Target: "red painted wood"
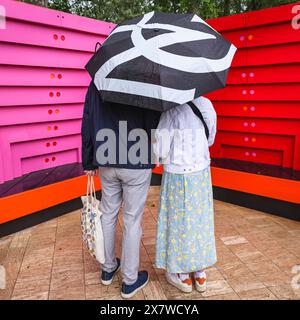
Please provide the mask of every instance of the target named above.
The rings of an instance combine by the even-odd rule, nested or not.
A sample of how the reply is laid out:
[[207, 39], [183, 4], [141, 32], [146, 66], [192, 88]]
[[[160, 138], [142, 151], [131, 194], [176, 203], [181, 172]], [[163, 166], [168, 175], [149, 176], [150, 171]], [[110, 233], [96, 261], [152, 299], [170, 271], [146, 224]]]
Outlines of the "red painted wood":
[[275, 45], [263, 47], [243, 48], [238, 50], [234, 58], [232, 65], [233, 68], [238, 67], [263, 66], [271, 66], [279, 64], [285, 64], [298, 63], [300, 62], [299, 47], [299, 43], [288, 43], [290, 44]]
[[280, 83], [300, 83], [300, 65], [298, 62], [293, 64], [269, 65], [231, 68], [229, 72], [228, 79], [228, 84], [257, 84]]
[[[298, 10], [292, 10], [296, 5], [300, 7], [300, 1], [298, 3], [211, 20], [207, 21], [237, 46], [238, 50], [229, 73], [227, 87], [207, 95], [213, 102], [218, 115], [218, 133], [215, 144], [212, 148], [212, 156], [221, 157], [273, 164], [300, 170], [300, 29], [292, 28], [292, 23]], [[253, 153], [257, 156], [251, 157]]]
[[300, 62], [299, 46], [299, 42], [295, 43], [278, 45], [262, 47], [252, 48], [247, 49], [245, 54], [247, 59], [246, 67], [247, 66], [269, 65], [280, 64], [286, 64], [291, 63]]
[[292, 10], [295, 6], [300, 5], [300, 1], [295, 1], [295, 3], [276, 7], [262, 10], [254, 11], [250, 12], [246, 14], [246, 26], [248, 27], [274, 24], [282, 22], [291, 22], [293, 18], [295, 15], [292, 11]]
[[207, 95], [210, 99], [214, 100], [223, 101], [300, 101], [300, 83], [296, 83], [290, 84], [285, 83], [283, 84], [269, 84], [265, 85], [257, 84], [251, 84], [237, 86], [229, 85], [225, 88], [214, 92]]
[[268, 149], [268, 150], [252, 148], [237, 147], [225, 145], [222, 145], [221, 150], [222, 154], [222, 158], [238, 159], [239, 160], [269, 164], [274, 165], [283, 166], [283, 152], [281, 151]]
[[[218, 130], [232, 131], [243, 132], [256, 133], [273, 134], [290, 135], [294, 136], [299, 134], [300, 130], [299, 121], [293, 120], [283, 120], [268, 118], [270, 119], [264, 118], [265, 119], [259, 118], [239, 118], [219, 117], [218, 126]], [[284, 128], [284, 130], [281, 129]]]
[[226, 31], [223, 34], [228, 40], [235, 44], [238, 48], [251, 47], [282, 44], [287, 43], [291, 43], [300, 41], [300, 34], [297, 30], [292, 28], [290, 20], [286, 22], [282, 23], [263, 26], [251, 27], [242, 29]]
[[[294, 120], [289, 119], [285, 120], [281, 119], [275, 119], [270, 116], [268, 118], [240, 117], [226, 117], [220, 116], [218, 120], [218, 132], [227, 132], [237, 136], [242, 133], [244, 137], [249, 137], [249, 139], [255, 138], [256, 134], [264, 135], [262, 142], [264, 146], [264, 150], [275, 150], [279, 147], [281, 151], [285, 149], [283, 137], [287, 137], [293, 141], [293, 148], [288, 153], [287, 158], [291, 157], [291, 160], [286, 160], [280, 164], [300, 171], [300, 121], [293, 119]], [[219, 138], [217, 135], [217, 143], [213, 150], [213, 156], [217, 157], [226, 157], [230, 158], [230, 149], [227, 150], [226, 155], [217, 149], [224, 143], [222, 133]], [[269, 153], [267, 153], [267, 160], [263, 158], [265, 153], [262, 153], [262, 156], [257, 159], [259, 163], [261, 159], [265, 163], [274, 164], [274, 160], [269, 162]], [[241, 139], [239, 146], [243, 147], [246, 145]], [[273, 137], [274, 135], [279, 136], [275, 143]], [[234, 159], [237, 159], [237, 152], [234, 152], [235, 156]], [[246, 160], [243, 158], [239, 160]], [[278, 156], [274, 154], [274, 156]]]
[[293, 4], [290, 4], [267, 9], [254, 11], [242, 14], [240, 14], [213, 19], [208, 20], [208, 23], [221, 32], [229, 30], [238, 29], [242, 29], [248, 27], [267, 25], [280, 23], [283, 22], [292, 21], [294, 15], [292, 12], [292, 8], [297, 5], [300, 5], [299, 0]]
[[[244, 153], [237, 153], [236, 156], [240, 155], [242, 157], [236, 159], [245, 160], [245, 156], [252, 159], [253, 162], [259, 153], [260, 159], [268, 163], [264, 153], [259, 152], [253, 155], [253, 149], [256, 149], [260, 151], [264, 150], [268, 150], [271, 146], [272, 150], [279, 151], [283, 153], [283, 157], [281, 165], [284, 167], [289, 168], [293, 166], [294, 148], [295, 141], [295, 137], [291, 136], [271, 135], [251, 133], [247, 132], [243, 133], [220, 131], [217, 136], [214, 147], [211, 151], [213, 157], [224, 157], [223, 146], [239, 147], [243, 147], [245, 151]], [[249, 154], [245, 155], [245, 152]]]
[[258, 118], [286, 119], [299, 119], [299, 125], [300, 123], [300, 109], [298, 100], [294, 102], [278, 101], [267, 102], [261, 101], [255, 101], [251, 102], [247, 101], [215, 101], [214, 106], [217, 112], [218, 116], [242, 117], [253, 118], [253, 117]]

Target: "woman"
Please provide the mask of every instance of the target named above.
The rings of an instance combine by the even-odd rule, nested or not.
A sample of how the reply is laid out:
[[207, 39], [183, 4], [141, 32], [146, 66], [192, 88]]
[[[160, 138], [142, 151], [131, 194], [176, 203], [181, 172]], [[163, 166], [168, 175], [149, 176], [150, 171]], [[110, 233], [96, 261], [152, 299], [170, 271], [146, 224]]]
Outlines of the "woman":
[[181, 105], [163, 113], [155, 135], [156, 139], [153, 148], [158, 163], [164, 164], [164, 171], [161, 191], [156, 244], [156, 266], [166, 270], [166, 277], [168, 282], [182, 291], [187, 293], [192, 291], [192, 283], [191, 272], [195, 281], [196, 289], [200, 292], [204, 292], [206, 288], [206, 275], [204, 270], [216, 263], [216, 254], [214, 230], [214, 221], [213, 200], [210, 167], [210, 159], [209, 148], [214, 142], [216, 131], [216, 113], [210, 100], [201, 97], [193, 101], [191, 105], [187, 104]]

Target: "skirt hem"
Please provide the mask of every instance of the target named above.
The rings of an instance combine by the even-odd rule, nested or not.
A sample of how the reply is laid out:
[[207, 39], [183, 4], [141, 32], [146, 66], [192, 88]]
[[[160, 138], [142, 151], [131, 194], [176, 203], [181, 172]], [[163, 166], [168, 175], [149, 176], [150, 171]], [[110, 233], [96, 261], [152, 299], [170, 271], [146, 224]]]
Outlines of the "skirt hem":
[[207, 269], [208, 268], [212, 267], [217, 263], [217, 259], [214, 263], [211, 263], [206, 265], [202, 265], [198, 268], [197, 268], [190, 270], [183, 270], [177, 271], [179, 270], [174, 271], [172, 268], [172, 270], [168, 269], [169, 268], [164, 265], [160, 265], [156, 264], [156, 268], [158, 269], [162, 269], [169, 273], [191, 273]]

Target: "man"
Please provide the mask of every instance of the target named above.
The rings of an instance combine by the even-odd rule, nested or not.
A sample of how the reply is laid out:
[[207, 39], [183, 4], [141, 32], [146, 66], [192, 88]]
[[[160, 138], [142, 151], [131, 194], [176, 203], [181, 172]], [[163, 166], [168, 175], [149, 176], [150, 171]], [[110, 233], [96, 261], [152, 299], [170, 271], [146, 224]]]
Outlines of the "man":
[[[101, 219], [104, 239], [105, 261], [102, 267], [101, 282], [105, 285], [110, 285], [117, 271], [121, 268], [123, 279], [121, 294], [123, 298], [131, 298], [148, 283], [148, 271], [139, 271], [140, 242], [142, 233], [141, 222], [148, 191], [150, 184], [153, 165], [151, 161], [152, 152], [151, 145], [151, 129], [155, 129], [158, 125], [160, 113], [140, 108], [113, 103], [103, 102], [93, 82], [89, 86], [85, 101], [82, 128], [82, 159], [83, 167], [87, 174], [96, 174], [99, 167], [102, 190], [102, 194], [100, 210], [103, 214]], [[136, 142], [128, 138], [128, 133], [137, 129], [144, 129], [147, 134], [139, 139], [143, 147], [141, 152], [146, 153], [146, 161], [134, 162], [130, 161], [130, 151]], [[115, 234], [119, 210], [123, 201], [123, 216], [124, 226], [122, 244], [122, 253], [121, 260], [115, 256]], [[126, 134], [119, 128], [127, 126]], [[111, 136], [110, 132], [114, 134], [115, 138]], [[144, 154], [139, 156], [143, 158]]]

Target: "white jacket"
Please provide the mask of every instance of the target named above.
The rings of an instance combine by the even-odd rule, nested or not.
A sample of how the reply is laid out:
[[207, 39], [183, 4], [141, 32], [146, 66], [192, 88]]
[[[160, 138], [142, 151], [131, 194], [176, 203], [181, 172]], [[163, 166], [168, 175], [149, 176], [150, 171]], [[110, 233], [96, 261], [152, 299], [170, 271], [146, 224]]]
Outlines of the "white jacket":
[[185, 104], [176, 107], [166, 112], [162, 113], [159, 124], [155, 132], [155, 141], [153, 145], [153, 150], [158, 164], [163, 164], [166, 171], [172, 173], [182, 174], [195, 172], [203, 170], [209, 166], [211, 161], [210, 157], [209, 148], [214, 143], [216, 132], [217, 118], [216, 113], [210, 100], [201, 96], [193, 101], [195, 105], [199, 108], [208, 127], [209, 131], [209, 140], [207, 140], [204, 127], [200, 119], [193, 112], [189, 105]]

